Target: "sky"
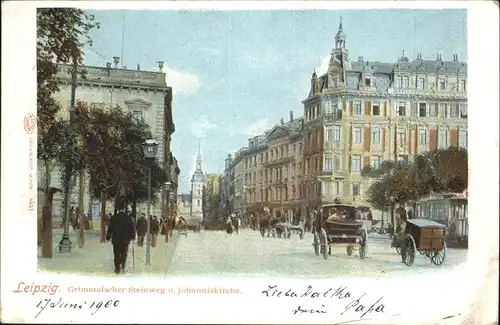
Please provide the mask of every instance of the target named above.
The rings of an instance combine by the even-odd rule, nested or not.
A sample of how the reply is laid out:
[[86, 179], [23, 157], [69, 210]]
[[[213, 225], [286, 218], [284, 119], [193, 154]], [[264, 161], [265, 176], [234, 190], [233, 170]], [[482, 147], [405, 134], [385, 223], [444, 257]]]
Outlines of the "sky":
[[173, 112], [176, 129], [172, 141], [172, 150], [181, 168], [180, 192], [189, 193], [191, 176], [200, 142], [204, 172], [219, 173], [223, 171], [225, 158], [246, 144], [248, 138], [260, 134], [278, 124], [281, 118], [288, 119], [291, 109], [295, 118], [303, 115], [303, 100], [308, 94], [311, 75], [315, 68], [318, 74], [325, 73], [341, 17], [347, 38], [346, 43], [351, 59], [356, 60], [360, 56], [369, 61], [395, 62], [404, 50], [411, 61], [421, 52], [423, 59], [435, 59], [438, 52], [446, 60], [450, 60], [457, 53], [460, 61], [467, 61], [467, 10], [369, 10], [239, 11], [145, 11], [103, 10], [93, 11], [102, 28], [91, 33], [94, 48], [85, 51], [85, 64], [103, 66], [115, 56], [121, 57], [122, 65], [134, 70], [139, 63], [142, 70], [157, 71], [156, 61], [165, 61], [168, 85], [174, 87]]

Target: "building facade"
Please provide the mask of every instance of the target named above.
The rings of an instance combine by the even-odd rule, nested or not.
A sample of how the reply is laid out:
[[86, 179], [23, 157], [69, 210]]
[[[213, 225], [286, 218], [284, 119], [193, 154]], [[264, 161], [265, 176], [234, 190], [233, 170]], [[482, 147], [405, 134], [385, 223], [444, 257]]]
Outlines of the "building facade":
[[446, 61], [438, 54], [434, 60], [424, 60], [420, 54], [412, 62], [403, 54], [395, 63], [370, 62], [359, 57], [357, 61], [351, 60], [346, 44], [346, 37], [341, 21], [327, 72], [319, 76], [313, 72], [309, 95], [304, 101], [304, 152], [304, 182], [302, 191], [308, 209], [327, 203], [332, 203], [337, 198], [346, 202], [363, 202], [363, 194], [370, 184], [361, 177], [361, 170], [367, 166], [378, 167], [383, 160], [409, 161], [417, 154], [424, 151], [433, 151], [439, 148], [451, 146], [467, 147], [467, 63], [459, 61], [457, 54], [450, 61]]
[[205, 185], [205, 176], [202, 169], [202, 160], [201, 155], [199, 152], [196, 159], [196, 167], [191, 179], [191, 190], [190, 219], [194, 219], [196, 220], [203, 221], [203, 208], [202, 204], [203, 198], [203, 189]]
[[[85, 72], [85, 79], [78, 75], [76, 83], [76, 100], [85, 102], [94, 107], [106, 107], [118, 105], [132, 112], [133, 116], [145, 120], [150, 127], [153, 136], [159, 143], [157, 158], [161, 166], [165, 167], [165, 157], [170, 141], [166, 136], [167, 123], [166, 119], [167, 115], [171, 118], [171, 88], [167, 86], [165, 73], [147, 71], [122, 69], [118, 68], [119, 58], [115, 58], [115, 64], [112, 68], [111, 63], [107, 63], [105, 67], [87, 66], [81, 67]], [[70, 199], [70, 205], [80, 207], [80, 211], [89, 212], [94, 215], [99, 214], [99, 203], [92, 200], [90, 196], [88, 175], [84, 175], [82, 183], [77, 177]], [[54, 96], [61, 106], [60, 115], [64, 118], [69, 118], [69, 112], [71, 101], [71, 75], [69, 66], [60, 65], [58, 70], [59, 92]], [[59, 193], [54, 196], [53, 211], [54, 220], [61, 220], [64, 213], [62, 204], [63, 198], [63, 193]], [[51, 186], [62, 188], [59, 171], [55, 168], [51, 171], [50, 180]], [[39, 188], [44, 188], [45, 176], [41, 167], [38, 171], [38, 180]], [[153, 206], [152, 214], [161, 215], [162, 209], [161, 203]], [[107, 204], [107, 212], [113, 212], [113, 204]], [[140, 212], [145, 212], [146, 207], [143, 205], [138, 207]], [[160, 193], [157, 201], [161, 202]], [[173, 132], [173, 128], [170, 127], [169, 131]]]
[[294, 119], [291, 111], [289, 121], [285, 123], [282, 119], [280, 124], [274, 126], [271, 130], [267, 132], [267, 149], [262, 155], [262, 170], [264, 187], [260, 189], [259, 197], [257, 198], [261, 204], [270, 208], [272, 214], [277, 217], [283, 217], [289, 222], [297, 221], [302, 203], [299, 190], [302, 172], [302, 138], [303, 118]]
[[220, 212], [219, 210], [220, 202], [220, 183], [221, 175], [217, 174], [207, 174], [205, 177], [205, 184], [203, 190], [203, 200], [202, 205], [203, 209], [204, 221], [210, 223], [214, 221], [218, 220]]

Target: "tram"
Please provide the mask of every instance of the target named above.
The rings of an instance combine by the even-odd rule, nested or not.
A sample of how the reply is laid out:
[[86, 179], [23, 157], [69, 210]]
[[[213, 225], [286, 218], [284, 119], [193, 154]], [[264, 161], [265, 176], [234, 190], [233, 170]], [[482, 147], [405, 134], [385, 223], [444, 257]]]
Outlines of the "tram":
[[416, 214], [415, 218], [428, 219], [443, 224], [446, 228], [446, 241], [449, 247], [459, 247], [468, 248], [468, 192], [464, 191], [463, 193], [444, 193], [434, 194], [423, 198], [416, 202]]

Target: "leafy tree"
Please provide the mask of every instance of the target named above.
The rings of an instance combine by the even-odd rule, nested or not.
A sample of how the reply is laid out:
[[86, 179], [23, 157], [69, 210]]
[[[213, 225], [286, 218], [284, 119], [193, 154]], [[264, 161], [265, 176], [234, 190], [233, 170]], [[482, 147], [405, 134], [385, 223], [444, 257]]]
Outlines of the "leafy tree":
[[82, 51], [84, 44], [92, 45], [88, 33], [94, 28], [99, 28], [99, 24], [94, 22], [94, 17], [79, 9], [65, 8], [39, 8], [36, 15], [37, 21], [37, 124], [38, 133], [37, 155], [43, 166], [45, 174], [44, 189], [45, 200], [43, 210], [42, 225], [38, 233], [39, 243], [44, 242], [42, 256], [46, 258], [52, 258], [52, 196], [58, 189], [50, 187], [50, 176], [55, 160], [62, 149], [61, 140], [64, 136], [60, 133], [64, 129], [63, 122], [56, 117], [61, 107], [53, 97], [59, 90], [57, 78], [57, 64], [75, 62], [81, 64], [83, 60], [83, 55]]

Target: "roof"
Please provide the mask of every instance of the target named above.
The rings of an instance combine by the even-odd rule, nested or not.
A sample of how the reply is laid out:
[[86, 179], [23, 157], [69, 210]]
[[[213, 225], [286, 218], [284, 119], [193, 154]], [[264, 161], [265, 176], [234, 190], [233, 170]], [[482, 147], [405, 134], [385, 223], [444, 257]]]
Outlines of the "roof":
[[446, 226], [442, 224], [429, 219], [409, 219], [411, 220], [407, 220], [407, 222], [415, 225], [420, 228], [446, 228]]

